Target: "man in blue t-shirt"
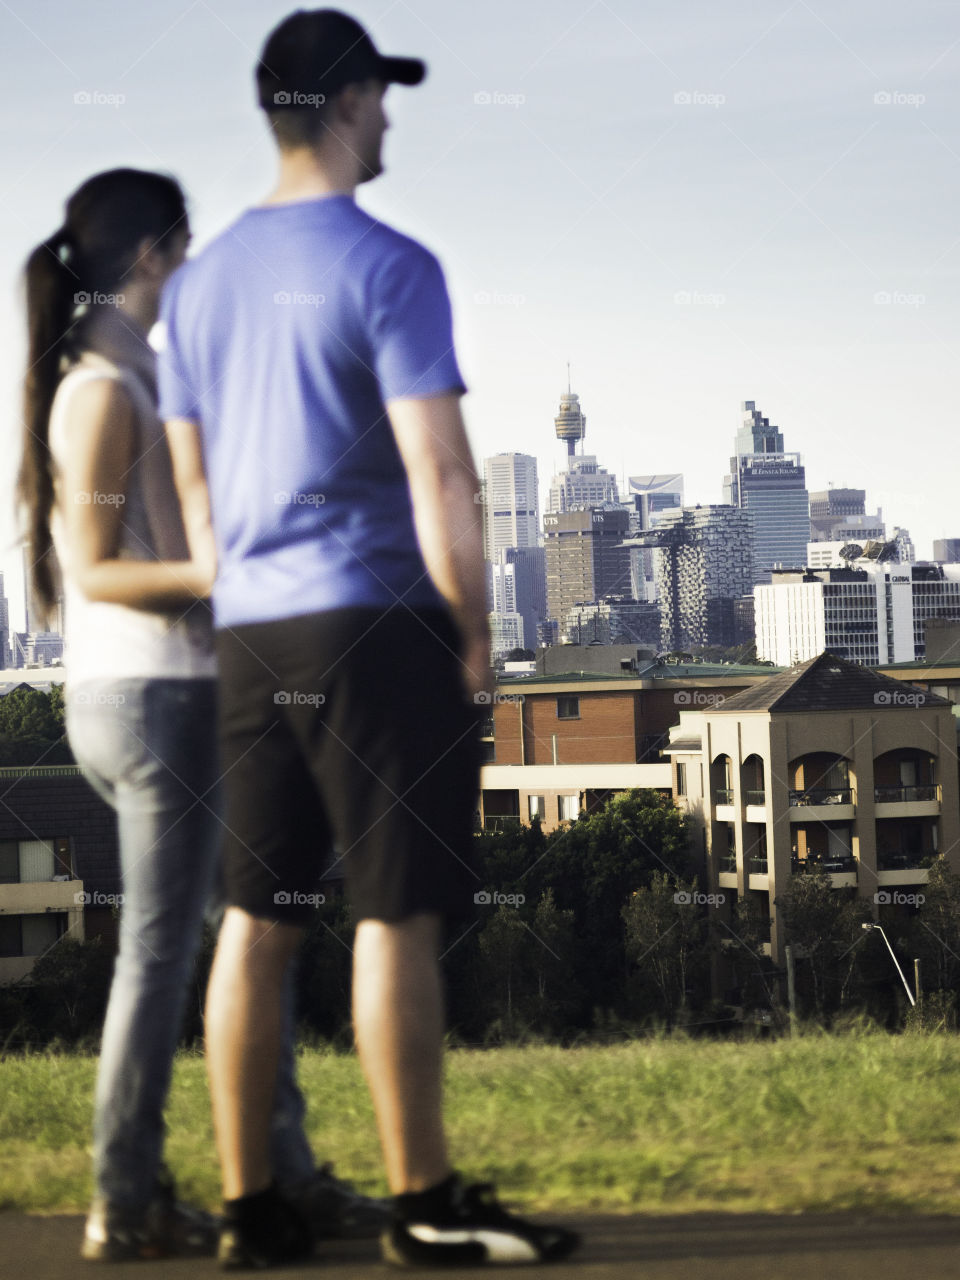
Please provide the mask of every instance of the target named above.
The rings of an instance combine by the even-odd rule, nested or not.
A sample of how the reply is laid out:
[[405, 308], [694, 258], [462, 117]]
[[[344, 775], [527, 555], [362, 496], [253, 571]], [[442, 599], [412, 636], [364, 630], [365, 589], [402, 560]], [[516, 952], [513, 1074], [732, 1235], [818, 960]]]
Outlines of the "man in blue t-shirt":
[[420, 60], [382, 57], [360, 24], [335, 10], [297, 11], [269, 35], [256, 70], [258, 94], [280, 153], [277, 186], [174, 276], [163, 300], [166, 346], [160, 366], [161, 401], [192, 550], [215, 540], [219, 566], [213, 601], [221, 684], [220, 733], [225, 793], [227, 909], [209, 985], [206, 1051], [226, 1203], [220, 1258], [226, 1266], [264, 1266], [306, 1256], [313, 1244], [307, 1224], [271, 1182], [267, 1133], [281, 1029], [281, 988], [290, 959], [319, 898], [317, 884], [336, 847], [356, 919], [353, 1010], [358, 1050], [373, 1098], [395, 1208], [383, 1255], [397, 1264], [451, 1265], [542, 1260], [566, 1255], [577, 1242], [571, 1233], [526, 1222], [504, 1212], [487, 1188], [465, 1185], [448, 1163], [441, 1111], [442, 998], [438, 961], [443, 924], [470, 916], [479, 882], [471, 863], [471, 833], [479, 766], [475, 696], [488, 685], [489, 649], [477, 479], [458, 406], [465, 388], [454, 354], [450, 308], [441, 268], [424, 246], [372, 218], [355, 204], [355, 188], [380, 174], [387, 84], [418, 84], [426, 72]]

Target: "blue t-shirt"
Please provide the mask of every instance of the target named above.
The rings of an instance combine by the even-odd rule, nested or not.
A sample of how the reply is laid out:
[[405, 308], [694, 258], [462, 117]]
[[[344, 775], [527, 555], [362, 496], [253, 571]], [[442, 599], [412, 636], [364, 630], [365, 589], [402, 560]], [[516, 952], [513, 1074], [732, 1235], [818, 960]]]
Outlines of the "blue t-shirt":
[[160, 412], [165, 419], [184, 418], [200, 424], [219, 562], [213, 600], [216, 625], [222, 627], [356, 605], [428, 607], [443, 603], [423, 562], [416, 536], [408, 483], [384, 405], [392, 399], [465, 392], [453, 347], [451, 310], [441, 267], [425, 247], [366, 214], [349, 195], [339, 195], [249, 210], [171, 278], [163, 294], [160, 319], [167, 333], [159, 364]]

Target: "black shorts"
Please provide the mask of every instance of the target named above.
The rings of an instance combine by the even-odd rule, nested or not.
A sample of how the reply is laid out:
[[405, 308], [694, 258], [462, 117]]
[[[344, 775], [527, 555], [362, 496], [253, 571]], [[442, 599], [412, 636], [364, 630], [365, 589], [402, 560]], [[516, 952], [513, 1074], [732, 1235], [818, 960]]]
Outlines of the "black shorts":
[[227, 902], [254, 915], [288, 923], [306, 923], [315, 909], [320, 876], [339, 861], [355, 919], [374, 918], [394, 923], [418, 912], [437, 912], [451, 921], [471, 916], [480, 882], [472, 860], [472, 833], [479, 781], [479, 715], [464, 689], [458, 629], [445, 609], [412, 611], [401, 605], [388, 610], [353, 607], [218, 630], [216, 638], [220, 675], [219, 725], [224, 794], [224, 875]]

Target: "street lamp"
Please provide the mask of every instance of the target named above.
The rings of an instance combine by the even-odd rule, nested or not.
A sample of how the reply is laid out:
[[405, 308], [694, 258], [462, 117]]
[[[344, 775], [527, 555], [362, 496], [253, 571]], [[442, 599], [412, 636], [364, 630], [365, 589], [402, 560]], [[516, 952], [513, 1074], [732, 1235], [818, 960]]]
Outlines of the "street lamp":
[[916, 1005], [916, 1000], [911, 992], [899, 963], [882, 927], [878, 924], [868, 922], [864, 922], [861, 927], [865, 930], [876, 930], [880, 932], [888, 949], [902, 981], [912, 1007]]

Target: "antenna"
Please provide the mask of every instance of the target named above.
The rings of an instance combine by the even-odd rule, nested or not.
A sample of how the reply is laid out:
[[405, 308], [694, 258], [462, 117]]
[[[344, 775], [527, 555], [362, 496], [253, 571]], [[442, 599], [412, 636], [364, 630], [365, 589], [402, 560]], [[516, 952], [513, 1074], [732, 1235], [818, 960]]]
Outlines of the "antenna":
[[571, 391], [570, 370], [570, 364], [568, 360], [567, 364], [568, 382], [568, 395]]

